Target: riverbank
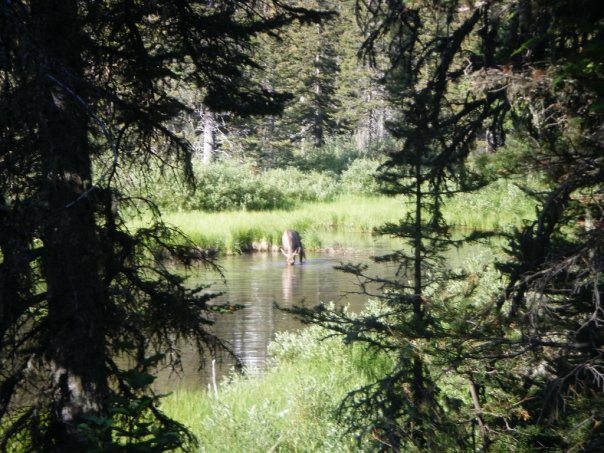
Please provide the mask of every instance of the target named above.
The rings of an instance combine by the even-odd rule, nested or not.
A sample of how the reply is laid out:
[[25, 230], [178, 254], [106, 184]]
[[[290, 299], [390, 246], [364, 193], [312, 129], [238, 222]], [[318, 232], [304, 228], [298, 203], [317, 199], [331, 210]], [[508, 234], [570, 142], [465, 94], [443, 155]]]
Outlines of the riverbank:
[[382, 355], [365, 353], [360, 347], [348, 347], [338, 338], [324, 339], [326, 331], [316, 325], [295, 333], [280, 333], [271, 345], [272, 363], [262, 375], [234, 376], [231, 381], [218, 387], [191, 391], [178, 390], [163, 399], [162, 411], [187, 426], [200, 441], [200, 451], [219, 453], [233, 451], [259, 452], [276, 451], [314, 451], [347, 452], [359, 451], [359, 447], [366, 444], [366, 439], [357, 444], [357, 433], [349, 432], [345, 422], [337, 417], [338, 407], [347, 393], [370, 382], [377, 372], [381, 374], [392, 367], [393, 361]]
[[[350, 392], [372, 382], [391, 370], [393, 363], [387, 356], [370, 353], [358, 347], [345, 346], [340, 339], [333, 337], [323, 341], [328, 333], [315, 325], [296, 333], [278, 334], [270, 347], [272, 359], [261, 375], [235, 376], [215, 389], [177, 390], [163, 400], [162, 410], [188, 427], [200, 439], [201, 451], [211, 452], [238, 451], [319, 451], [342, 452], [363, 451], [369, 444], [371, 433], [351, 432], [344, 419], [338, 417], [338, 409], [343, 398]], [[243, 211], [214, 214], [199, 212], [168, 213], [165, 218], [168, 222], [177, 225], [200, 246], [214, 246], [225, 252], [245, 252], [258, 239], [270, 244], [279, 242], [284, 228], [295, 228], [302, 232], [307, 248], [321, 247], [323, 238], [340, 231], [342, 239], [352, 232], [370, 232], [377, 226], [404, 218], [408, 204], [400, 198], [350, 198], [328, 203], [310, 203], [302, 209], [288, 211], [250, 212]], [[489, 230], [507, 230], [533, 215], [534, 206], [516, 187], [499, 185], [481, 193], [451, 199], [445, 213], [448, 222], [458, 228]], [[472, 404], [467, 394], [460, 395], [455, 389], [460, 388], [464, 382], [446, 382], [452, 389], [451, 395], [468, 407]], [[477, 265], [484, 272], [483, 265]]]
[[395, 198], [377, 197], [350, 197], [331, 202], [309, 203], [303, 207], [292, 210], [256, 211], [236, 211], [216, 213], [209, 213], [198, 211], [167, 213], [164, 217], [165, 221], [178, 227], [198, 246], [204, 249], [212, 249], [220, 253], [244, 253], [254, 251], [266, 251], [273, 247], [281, 245], [281, 237], [285, 229], [293, 229], [299, 231], [302, 235], [305, 247], [312, 249], [319, 249], [324, 245], [324, 232], [340, 232], [371, 233], [374, 228], [383, 223], [396, 221], [404, 207], [403, 203]]
[[[305, 247], [318, 250], [324, 246], [326, 233], [369, 233], [383, 224], [396, 222], [405, 217], [411, 206], [408, 201], [400, 197], [372, 196], [347, 196], [331, 202], [310, 202], [299, 208], [290, 210], [254, 211], [235, 211], [212, 213], [201, 211], [169, 212], [164, 214], [164, 220], [184, 232], [200, 250], [209, 251], [220, 254], [234, 254], [269, 250], [280, 245], [282, 232], [289, 228], [297, 230], [302, 234]], [[506, 231], [534, 215], [535, 204], [519, 189], [509, 182], [497, 182], [474, 194], [462, 194], [447, 200], [444, 212], [448, 224], [455, 228], [489, 231]], [[134, 227], [145, 223], [144, 218], [131, 222]]]

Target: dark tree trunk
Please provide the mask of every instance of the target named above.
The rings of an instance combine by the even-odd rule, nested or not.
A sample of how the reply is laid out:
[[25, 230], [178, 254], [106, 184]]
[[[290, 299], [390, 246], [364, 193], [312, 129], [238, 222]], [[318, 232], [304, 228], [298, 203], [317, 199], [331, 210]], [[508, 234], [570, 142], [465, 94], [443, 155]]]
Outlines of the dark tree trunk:
[[[414, 258], [414, 285], [413, 304], [414, 324], [420, 337], [425, 337], [423, 290], [423, 283], [422, 272], [424, 261], [422, 254], [424, 250], [423, 237], [424, 228], [423, 224], [422, 213], [424, 198], [422, 186], [423, 182], [422, 176], [421, 149], [415, 154], [415, 187], [414, 191], [415, 203], [413, 248]], [[417, 431], [417, 443], [423, 447], [430, 449], [431, 430], [424, 421], [429, 411], [430, 399], [426, 385], [423, 359], [418, 355], [413, 358], [413, 377], [412, 386], [418, 417], [418, 426], [425, 426], [426, 433], [423, 428]]]
[[[31, 239], [24, 230], [19, 230], [10, 225], [15, 219], [9, 218], [11, 214], [8, 209], [3, 210], [4, 200], [0, 194], [0, 255], [3, 259], [0, 263], [0, 338], [4, 338], [7, 332], [19, 317], [28, 310], [29, 306], [24, 295], [29, 293], [32, 282], [29, 262]], [[0, 415], [2, 412], [2, 406], [0, 402]]]
[[[192, 177], [190, 143], [173, 131], [187, 102], [171, 88], [194, 83], [214, 110], [245, 114], [280, 114], [287, 95], [268, 91], [252, 80], [247, 70], [254, 67], [253, 39], [260, 34], [274, 34], [292, 22], [315, 23], [332, 15], [304, 9], [292, 9], [275, 0], [266, 3], [274, 7], [267, 18], [255, 13], [262, 6], [242, 0], [216, 1], [213, 9], [199, 7], [199, 2], [174, 2], [174, 8], [163, 8], [161, 2], [50, 0], [0, 1], [0, 255], [0, 452], [17, 448], [48, 452], [139, 450], [152, 451], [193, 447], [195, 441], [186, 428], [158, 411], [159, 399], [148, 386], [155, 359], [144, 356], [150, 341], [153, 358], [174, 347], [175, 338], [189, 338], [203, 353], [225, 345], [206, 329], [212, 321], [208, 301], [214, 296], [184, 287], [183, 280], [164, 269], [150, 275], [147, 265], [153, 260], [144, 250], [160, 248], [180, 262], [188, 264], [194, 259], [188, 248], [178, 245], [183, 238], [154, 215], [148, 230], [131, 234], [112, 205], [119, 198], [111, 183], [125, 166], [102, 161], [106, 154], [143, 171], [182, 160], [185, 177]], [[177, 366], [180, 354], [168, 356], [169, 365]], [[99, 162], [101, 177], [93, 176], [93, 164]], [[137, 370], [131, 380], [124, 367]], [[110, 424], [113, 413], [118, 414], [115, 427]], [[116, 364], [115, 357], [130, 359]]]
[[105, 366], [104, 337], [102, 321], [105, 296], [102, 288], [100, 270], [100, 249], [96, 231], [93, 203], [86, 192], [91, 183], [90, 149], [87, 136], [88, 120], [85, 100], [78, 95], [73, 82], [83, 73], [78, 41], [77, 4], [74, 0], [38, 1], [32, 4], [32, 14], [39, 22], [39, 40], [49, 58], [38, 65], [39, 102], [37, 106], [39, 118], [39, 146], [43, 151], [43, 173], [41, 197], [48, 209], [40, 232], [43, 243], [42, 263], [48, 294], [48, 327], [51, 334], [46, 353], [52, 375], [53, 391], [53, 410], [51, 417], [50, 442], [62, 451], [86, 451], [90, 445], [85, 433], [79, 426], [89, 415], [102, 416], [107, 389]]

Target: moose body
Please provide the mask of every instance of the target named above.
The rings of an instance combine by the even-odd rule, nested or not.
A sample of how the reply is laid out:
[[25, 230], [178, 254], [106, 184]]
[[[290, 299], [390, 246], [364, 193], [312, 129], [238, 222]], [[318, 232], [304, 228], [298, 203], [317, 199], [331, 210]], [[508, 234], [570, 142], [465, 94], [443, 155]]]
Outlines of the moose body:
[[286, 258], [288, 265], [295, 265], [295, 257], [299, 255], [299, 262], [301, 263], [305, 259], [305, 255], [303, 246], [301, 240], [300, 234], [296, 231], [292, 230], [287, 230], [283, 233], [282, 240], [282, 246], [281, 251]]

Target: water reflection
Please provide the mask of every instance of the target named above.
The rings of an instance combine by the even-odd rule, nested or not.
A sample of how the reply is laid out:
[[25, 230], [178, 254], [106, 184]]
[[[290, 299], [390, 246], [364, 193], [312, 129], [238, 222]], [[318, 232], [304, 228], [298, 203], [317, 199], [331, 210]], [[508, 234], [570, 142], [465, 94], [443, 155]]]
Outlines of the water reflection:
[[[217, 278], [200, 269], [198, 273], [193, 273], [190, 278], [190, 284], [213, 283], [211, 291], [225, 291], [224, 295], [215, 300], [219, 303], [227, 302], [242, 305], [243, 309], [230, 314], [218, 315], [212, 331], [230, 345], [246, 367], [262, 369], [265, 365], [268, 343], [273, 339], [276, 332], [296, 330], [301, 327], [301, 323], [289, 315], [275, 308], [275, 304], [285, 308], [300, 305], [314, 306], [319, 303], [332, 301], [350, 306], [352, 310], [361, 310], [368, 297], [355, 293], [359, 291], [354, 277], [333, 268], [343, 262], [370, 262], [369, 256], [380, 253], [389, 247], [382, 242], [378, 244], [371, 238], [364, 238], [363, 246], [353, 249], [334, 241], [333, 246], [319, 253], [307, 252], [307, 259], [302, 265], [287, 266], [281, 254], [263, 253], [224, 257], [219, 260], [227, 281], [226, 285]], [[177, 375], [166, 371], [161, 373], [156, 383], [156, 389], [167, 392], [178, 386], [193, 388], [207, 385], [211, 370], [208, 360], [204, 369], [199, 371], [199, 358], [191, 345], [181, 345], [184, 372]], [[222, 377], [234, 364], [222, 356], [217, 365], [217, 374]], [[384, 264], [373, 271], [383, 276], [393, 274]]]
[[298, 278], [298, 273], [295, 266], [285, 266], [282, 272], [282, 285], [283, 301], [284, 305], [289, 305], [292, 301], [292, 297], [295, 291], [297, 293], [301, 282], [303, 273], [300, 271], [300, 281]]
[[[399, 248], [393, 241], [382, 238], [377, 241], [370, 237], [357, 237], [357, 246], [353, 249], [336, 241], [320, 253], [307, 253], [307, 260], [301, 265], [287, 266], [281, 254], [262, 253], [247, 255], [222, 257], [219, 262], [223, 269], [227, 281], [226, 285], [213, 275], [201, 270], [190, 278], [191, 284], [214, 283], [211, 290], [226, 292], [216, 301], [242, 305], [243, 309], [235, 312], [218, 316], [212, 331], [230, 345], [246, 367], [263, 369], [267, 356], [267, 346], [278, 331], [292, 331], [301, 327], [300, 323], [289, 315], [275, 308], [275, 304], [284, 307], [303, 304], [311, 307], [321, 302], [333, 301], [339, 304], [348, 304], [353, 311], [360, 311], [366, 302], [367, 296], [360, 294], [355, 277], [333, 269], [342, 262], [371, 263], [369, 274], [392, 278], [396, 270], [392, 265], [374, 263], [368, 258]], [[170, 391], [176, 387], [197, 388], [207, 385], [211, 375], [210, 360], [204, 369], [199, 369], [200, 360], [191, 345], [181, 345], [184, 372], [178, 375], [161, 372], [155, 387], [162, 391]], [[232, 368], [233, 362], [223, 357], [217, 364], [217, 374], [222, 377]], [[464, 257], [456, 250], [451, 251], [448, 261], [455, 268], [455, 262], [468, 258], [467, 248]]]

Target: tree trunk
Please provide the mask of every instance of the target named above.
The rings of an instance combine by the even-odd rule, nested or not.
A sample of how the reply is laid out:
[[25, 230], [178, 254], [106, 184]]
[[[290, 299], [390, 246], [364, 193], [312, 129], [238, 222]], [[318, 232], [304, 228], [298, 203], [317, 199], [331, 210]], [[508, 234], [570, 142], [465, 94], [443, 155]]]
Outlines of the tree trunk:
[[481, 436], [482, 440], [482, 450], [487, 452], [490, 448], [491, 442], [488, 433], [488, 429], [485, 422], [483, 417], [483, 413], [476, 385], [472, 377], [469, 382], [469, 388], [474, 408], [476, 414], [476, 418], [478, 422]]
[[7, 208], [3, 209], [5, 202], [1, 193], [0, 195], [0, 318], [0, 339], [4, 338], [7, 331], [20, 316], [29, 308], [23, 295], [27, 293], [31, 283], [31, 275], [29, 259], [31, 247], [31, 239], [23, 230], [29, 230], [25, 228], [18, 230], [12, 226], [13, 219], [8, 218], [16, 215]]
[[[414, 259], [414, 284], [413, 305], [414, 323], [420, 336], [424, 336], [424, 317], [422, 268], [423, 260], [422, 256], [423, 246], [422, 231], [423, 233], [422, 216], [422, 204], [423, 200], [422, 185], [422, 168], [420, 154], [418, 151], [415, 157], [416, 161], [415, 166], [415, 228], [413, 241]], [[425, 420], [430, 411], [428, 407], [429, 403], [425, 381], [423, 361], [419, 355], [416, 355], [413, 360], [413, 379], [412, 388], [418, 415], [417, 422], [419, 426], [426, 426]], [[418, 432], [417, 442], [430, 450], [430, 432], [423, 432], [423, 427]], [[428, 427], [426, 431], [431, 431]]]
[[214, 112], [204, 107], [203, 112], [203, 155], [202, 160], [204, 164], [208, 164], [213, 161], [216, 150], [216, 121]]
[[42, 263], [48, 296], [48, 328], [50, 333], [46, 354], [52, 376], [53, 411], [50, 415], [50, 443], [61, 451], [88, 451], [92, 446], [86, 432], [79, 427], [91, 415], [104, 416], [104, 402], [108, 389], [105, 367], [103, 308], [106, 296], [101, 283], [99, 242], [97, 237], [93, 203], [86, 192], [91, 183], [90, 147], [88, 141], [88, 119], [84, 99], [78, 95], [71, 82], [83, 74], [77, 26], [77, 2], [64, 0], [32, 2], [32, 15], [39, 23], [39, 43], [45, 47], [44, 52], [49, 58], [38, 65], [39, 102], [37, 106], [39, 118], [38, 147], [43, 150], [43, 177], [41, 185], [41, 198], [47, 209], [40, 233], [43, 244]]
[[[314, 90], [315, 102], [313, 116], [313, 145], [317, 148], [323, 146], [324, 140], [323, 119], [324, 115], [321, 98], [323, 94], [322, 92], [321, 79], [322, 75], [321, 66], [321, 52], [318, 50], [314, 57], [315, 63], [314, 68], [315, 74], [315, 81]], [[318, 36], [320, 41], [323, 31], [321, 25], [317, 23], [316, 27]]]

